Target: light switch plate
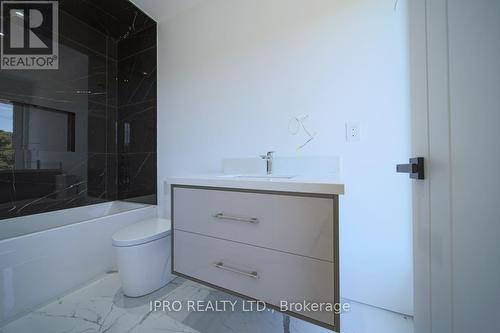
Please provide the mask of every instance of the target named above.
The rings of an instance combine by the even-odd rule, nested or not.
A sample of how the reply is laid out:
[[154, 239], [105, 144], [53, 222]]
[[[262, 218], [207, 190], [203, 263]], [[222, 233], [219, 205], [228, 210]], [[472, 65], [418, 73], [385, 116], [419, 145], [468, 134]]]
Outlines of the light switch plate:
[[358, 122], [350, 122], [346, 123], [346, 140], [347, 142], [351, 142], [360, 141], [360, 123]]

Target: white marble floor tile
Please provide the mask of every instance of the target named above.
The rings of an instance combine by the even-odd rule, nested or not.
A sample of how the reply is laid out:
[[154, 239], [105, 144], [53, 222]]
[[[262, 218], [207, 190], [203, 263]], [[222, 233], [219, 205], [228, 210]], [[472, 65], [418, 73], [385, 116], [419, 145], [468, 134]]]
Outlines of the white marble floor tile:
[[[124, 296], [121, 290], [118, 274], [112, 272], [85, 286], [11, 322], [0, 328], [0, 333], [151, 333], [155, 332], [198, 333], [327, 333], [332, 331], [266, 308], [264, 311], [248, 311], [243, 306], [243, 300], [237, 297], [182, 278], [178, 278], [154, 293], [138, 298], [131, 298]], [[342, 314], [342, 333], [412, 333], [412, 320], [380, 309], [354, 303], [350, 312]], [[231, 301], [235, 306], [233, 311], [188, 311], [186, 304], [189, 301], [202, 301], [206, 302]], [[180, 301], [183, 305], [181, 311], [151, 311], [150, 302], [159, 301]]]
[[96, 332], [119, 333], [128, 332], [132, 333], [167, 332], [197, 332], [175, 319], [156, 312], [150, 312], [149, 301], [163, 298], [178, 289], [181, 293], [186, 287], [177, 283], [171, 284], [152, 294], [139, 298], [126, 298], [121, 291], [119, 279], [117, 274], [107, 274], [102, 278], [86, 286], [20, 318], [8, 324], [1, 329], [1, 333], [65, 333]]
[[271, 332], [284, 332], [283, 319], [283, 315], [276, 311], [268, 309], [264, 311], [247, 311], [248, 309], [243, 308], [243, 304], [242, 299], [214, 289], [205, 300], [208, 301], [230, 301], [235, 304], [234, 311], [230, 311], [220, 312], [216, 311], [202, 312], [191, 312], [184, 322], [186, 324], [204, 333], [236, 333]]

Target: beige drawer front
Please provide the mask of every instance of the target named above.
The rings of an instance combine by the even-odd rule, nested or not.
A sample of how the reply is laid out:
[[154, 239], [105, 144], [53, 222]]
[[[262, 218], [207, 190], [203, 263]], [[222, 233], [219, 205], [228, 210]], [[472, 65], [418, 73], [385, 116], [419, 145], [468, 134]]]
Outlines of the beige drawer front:
[[[327, 302], [331, 304], [335, 303], [334, 290], [334, 264], [323, 261], [233, 242], [181, 231], [174, 230], [174, 272], [182, 274], [240, 294], [278, 306], [281, 300], [294, 301]], [[334, 316], [332, 312], [299, 312], [300, 314], [317, 321], [334, 326]]]
[[259, 193], [216, 190], [192, 188], [174, 187], [173, 198], [173, 226], [177, 229], [278, 250], [334, 262], [334, 225], [337, 221], [336, 203], [333, 198], [308, 197]]

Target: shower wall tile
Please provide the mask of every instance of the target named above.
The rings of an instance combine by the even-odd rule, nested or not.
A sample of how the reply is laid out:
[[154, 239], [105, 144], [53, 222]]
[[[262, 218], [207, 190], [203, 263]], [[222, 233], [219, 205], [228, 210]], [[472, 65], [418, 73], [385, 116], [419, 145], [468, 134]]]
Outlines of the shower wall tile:
[[107, 154], [107, 174], [106, 181], [107, 199], [111, 201], [118, 199], [118, 153], [112, 154]]
[[156, 48], [148, 48], [142, 52], [134, 54], [130, 56], [126, 55], [124, 59], [119, 53], [118, 72], [119, 74], [118, 79], [118, 106], [132, 104], [149, 100], [156, 100]]
[[118, 143], [117, 124], [118, 108], [114, 106], [108, 106], [107, 111], [107, 116], [106, 123], [107, 129], [106, 133], [107, 147], [107, 153], [114, 154], [118, 153]]
[[[118, 106], [118, 64], [117, 60], [110, 57], [108, 57], [107, 69], [108, 81], [108, 105]], [[117, 51], [118, 43], [110, 39], [108, 45], [108, 53], [113, 52], [115, 53], [115, 56], [117, 56]]]
[[[51, 169], [39, 170], [17, 170], [14, 172], [0, 172], [0, 182], [2, 185], [0, 193], [0, 218], [6, 218], [19, 216], [51, 210], [56, 209], [62, 209], [58, 207], [55, 204], [59, 203], [65, 194], [63, 190], [58, 190], [61, 174], [59, 170], [49, 170]], [[73, 192], [70, 193], [74, 196], [78, 195], [77, 188], [73, 187]]]
[[35, 105], [62, 111], [73, 112], [86, 112], [87, 104], [87, 96], [83, 94], [77, 94], [76, 89], [87, 90], [88, 86], [89, 66], [88, 68], [89, 56], [88, 51], [72, 47], [73, 44], [68, 44], [63, 39], [59, 49], [60, 54], [59, 69], [55, 71], [40, 70], [35, 72], [29, 70], [17, 71], [3, 71], [0, 80], [0, 99], [22, 103]]
[[89, 156], [88, 161], [88, 171], [87, 194], [90, 196], [96, 198], [106, 198], [107, 192], [107, 184], [108, 170], [107, 166], [108, 160], [108, 154], [94, 154]]
[[[117, 132], [118, 110], [117, 106], [118, 102], [118, 65], [117, 61], [110, 58], [108, 58], [107, 69], [107, 108], [106, 112], [107, 128], [106, 135], [107, 133], [107, 152], [111, 154], [117, 154]], [[117, 55], [117, 43], [110, 39], [108, 45], [108, 49], [111, 50]], [[115, 183], [115, 188], [114, 192], [116, 192], [116, 180]]]
[[123, 106], [119, 108], [120, 112], [120, 117], [118, 135], [121, 139], [118, 144], [119, 151], [125, 153], [152, 152], [156, 152], [157, 123], [156, 114], [156, 100], [151, 100], [146, 102]]
[[156, 153], [133, 153], [129, 154], [119, 154], [118, 161], [119, 182], [118, 186], [119, 194], [119, 199], [123, 200], [138, 197], [152, 196], [151, 203], [156, 203]]
[[150, 48], [156, 48], [156, 23], [141, 30], [138, 30], [131, 33], [128, 38], [121, 40], [118, 44], [118, 54], [123, 58], [143, 51]]
[[156, 203], [156, 152], [157, 124], [156, 39], [156, 23], [141, 30], [135, 31], [125, 39], [119, 41], [118, 46], [118, 131], [118, 197], [122, 200]]
[[108, 137], [108, 123], [107, 114], [108, 110], [107, 105], [103, 104], [97, 104], [89, 102], [88, 125], [88, 153], [107, 153], [108, 151], [107, 143]]
[[104, 34], [112, 36], [115, 40], [122, 40], [128, 37], [130, 33], [137, 30], [141, 30], [156, 23], [143, 13], [134, 5], [130, 1], [120, 0], [87, 0], [83, 1], [79, 0], [66, 0], [60, 3], [60, 9], [69, 12], [76, 18]]
[[[83, 22], [89, 26], [105, 35], [116, 35], [119, 33], [115, 30], [119, 29], [117, 26], [119, 22], [113, 10], [109, 13], [103, 10], [97, 1], [66, 0], [60, 3], [60, 10], [70, 13], [74, 18]], [[107, 1], [101, 1], [101, 5], [107, 2], [111, 2], [119, 4], [121, 1], [105, 0]]]
[[78, 44], [82, 47], [92, 50], [102, 55], [111, 56], [114, 54], [108, 55], [107, 50], [107, 35], [82, 21], [73, 15], [64, 10], [64, 6], [60, 6], [59, 25], [59, 32], [61, 36]]

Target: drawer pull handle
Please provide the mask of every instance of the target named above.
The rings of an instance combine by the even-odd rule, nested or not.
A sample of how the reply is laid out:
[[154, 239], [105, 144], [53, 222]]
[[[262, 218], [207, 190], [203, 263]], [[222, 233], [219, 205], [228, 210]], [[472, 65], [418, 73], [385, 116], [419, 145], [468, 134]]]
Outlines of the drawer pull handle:
[[217, 268], [232, 272], [236, 273], [249, 277], [257, 279], [259, 279], [259, 276], [257, 272], [255, 271], [249, 272], [241, 270], [228, 266], [224, 265], [224, 263], [222, 262], [218, 262], [213, 265]]
[[214, 218], [220, 219], [231, 220], [235, 221], [244, 222], [254, 223], [254, 224], [259, 222], [258, 218], [250, 218], [233, 216], [225, 215], [222, 213], [218, 213], [212, 216], [216, 217]]

